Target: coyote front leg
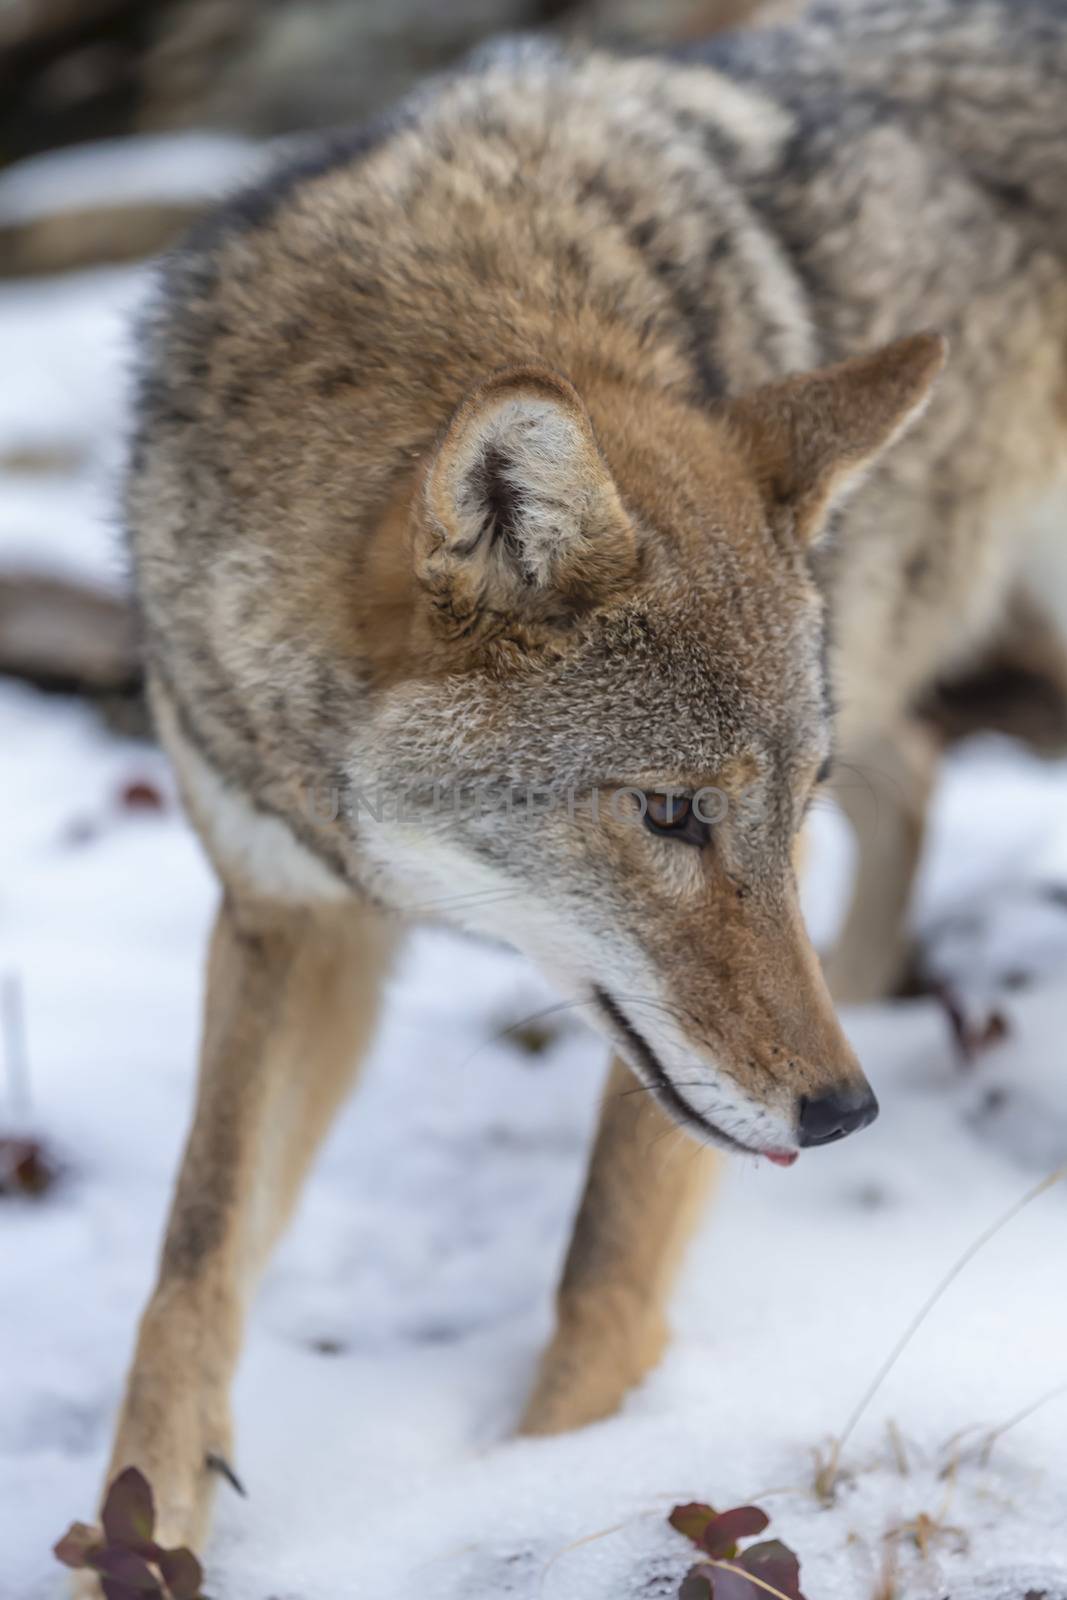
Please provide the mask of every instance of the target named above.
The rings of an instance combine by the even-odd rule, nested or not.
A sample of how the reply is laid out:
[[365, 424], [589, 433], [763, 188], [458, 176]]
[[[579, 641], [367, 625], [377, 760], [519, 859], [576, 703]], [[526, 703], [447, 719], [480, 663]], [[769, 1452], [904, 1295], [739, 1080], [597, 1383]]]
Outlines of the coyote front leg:
[[615, 1412], [625, 1394], [659, 1360], [666, 1338], [665, 1303], [685, 1246], [699, 1218], [716, 1160], [715, 1153], [673, 1133], [675, 1127], [617, 1058], [610, 1072], [590, 1168], [559, 1290], [557, 1326], [520, 1426], [522, 1433], [547, 1434], [578, 1427]]
[[908, 956], [906, 917], [922, 848], [928, 803], [936, 775], [940, 747], [932, 730], [911, 718], [882, 734], [846, 749], [845, 775], [834, 792], [855, 832], [858, 854], [852, 897], [846, 919], [826, 966], [827, 981], [834, 999], [841, 1003], [866, 1002], [888, 997], [905, 973]]
[[325, 913], [225, 901], [218, 915], [211, 947], [197, 1106], [170, 1214], [156, 1287], [143, 1317], [108, 1476], [132, 1464], [143, 1470], [156, 1495], [160, 1542], [198, 1546], [204, 1537], [216, 1473], [210, 1463], [232, 1459], [229, 1390], [241, 1343], [246, 1302], [256, 1275], [289, 1213], [310, 1160], [347, 1088], [377, 1019], [379, 990], [394, 946], [392, 932], [379, 913], [353, 906]]

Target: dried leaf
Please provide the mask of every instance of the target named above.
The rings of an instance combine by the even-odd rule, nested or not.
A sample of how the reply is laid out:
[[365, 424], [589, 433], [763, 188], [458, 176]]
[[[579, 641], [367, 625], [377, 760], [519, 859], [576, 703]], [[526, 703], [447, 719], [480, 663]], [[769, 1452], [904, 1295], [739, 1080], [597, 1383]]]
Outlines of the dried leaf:
[[88, 1557], [91, 1552], [102, 1548], [103, 1543], [99, 1529], [76, 1521], [53, 1548], [53, 1553], [61, 1563], [73, 1569], [83, 1568], [88, 1565]]
[[971, 1009], [966, 999], [957, 993], [949, 985], [941, 985], [934, 990], [945, 1010], [962, 1061], [969, 1066], [980, 1055], [1011, 1036], [1012, 1030], [1010, 1022], [1002, 1011], [995, 1009], [991, 1010]]
[[557, 1033], [552, 1029], [533, 1021], [514, 1026], [508, 1031], [507, 1040], [517, 1049], [529, 1056], [538, 1057], [544, 1054], [555, 1041]]
[[119, 803], [122, 809], [129, 811], [162, 811], [166, 804], [163, 794], [151, 780], [141, 778], [129, 781], [122, 788], [119, 795]]
[[39, 1140], [0, 1136], [0, 1197], [18, 1197], [39, 1198], [51, 1188], [58, 1174], [58, 1165], [50, 1157]]

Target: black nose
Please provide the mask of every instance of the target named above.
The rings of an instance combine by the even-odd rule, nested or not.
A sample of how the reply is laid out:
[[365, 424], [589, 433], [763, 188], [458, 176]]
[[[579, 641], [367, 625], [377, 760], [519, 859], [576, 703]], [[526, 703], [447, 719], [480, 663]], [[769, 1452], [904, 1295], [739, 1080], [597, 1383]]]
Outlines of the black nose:
[[815, 1098], [803, 1097], [800, 1102], [799, 1121], [800, 1144], [804, 1147], [821, 1146], [838, 1140], [869, 1125], [877, 1117], [879, 1109], [877, 1098], [867, 1086], [860, 1088], [851, 1087]]

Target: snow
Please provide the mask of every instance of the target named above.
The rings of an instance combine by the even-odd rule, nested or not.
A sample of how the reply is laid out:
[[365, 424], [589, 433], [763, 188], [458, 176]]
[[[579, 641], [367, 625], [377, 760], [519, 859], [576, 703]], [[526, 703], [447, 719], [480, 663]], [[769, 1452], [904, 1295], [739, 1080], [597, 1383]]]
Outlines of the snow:
[[[391, 989], [381, 1034], [360, 1090], [337, 1123], [256, 1304], [237, 1388], [238, 1468], [250, 1498], [221, 1489], [206, 1588], [219, 1600], [378, 1600], [418, 1593], [444, 1600], [638, 1600], [675, 1594], [689, 1555], [664, 1518], [676, 1499], [762, 1503], [800, 1558], [808, 1600], [867, 1600], [893, 1551], [907, 1600], [1022, 1600], [1027, 1591], [1067, 1594], [1067, 1397], [1051, 1400], [997, 1441], [987, 1462], [950, 1441], [1004, 1423], [1067, 1380], [1066, 1183], [1035, 1200], [986, 1246], [947, 1291], [861, 1419], [844, 1452], [845, 1483], [830, 1509], [813, 1496], [815, 1465], [928, 1293], [983, 1230], [1067, 1157], [1063, 1038], [1067, 1022], [1067, 929], [1034, 887], [1067, 881], [1067, 765], [1039, 765], [991, 741], [961, 752], [942, 783], [918, 914], [948, 972], [981, 973], [980, 995], [1009, 1009], [1012, 1034], [969, 1071], [959, 1067], [942, 1013], [930, 1001], [856, 1010], [846, 1023], [882, 1100], [882, 1119], [864, 1135], [806, 1156], [791, 1170], [734, 1162], [683, 1273], [674, 1304], [675, 1338], [663, 1362], [614, 1419], [564, 1438], [519, 1442], [509, 1437], [549, 1323], [550, 1298], [578, 1189], [606, 1052], [569, 1012], [545, 1018], [555, 1037], [542, 1056], [525, 1054], [500, 1030], [554, 1000], [517, 958], [439, 933], [418, 932]], [[42, 1600], [63, 1590], [49, 1547], [71, 1519], [92, 1515], [138, 1310], [148, 1287], [192, 1091], [202, 957], [216, 892], [158, 751], [113, 738], [86, 708], [0, 683], [0, 973], [16, 977], [25, 1012], [32, 1105], [0, 1104], [0, 1128], [43, 1135], [65, 1161], [64, 1180], [41, 1202], [0, 1201], [0, 1600]], [[78, 459], [74, 470], [0, 474], [0, 567], [36, 565], [121, 582], [107, 507], [125, 406], [123, 327], [145, 281], [132, 269], [0, 289], [0, 343], [9, 380], [0, 402], [0, 457], [30, 442]], [[839, 818], [820, 811], [809, 895], [813, 928], [825, 935], [837, 917], [850, 854]], [[160, 813], [123, 810], [116, 797], [134, 776], [159, 784], [171, 803]], [[944, 1527], [925, 1561], [902, 1529], [924, 1513]], [[1005, 992], [1003, 977], [1022, 957], [1041, 972], [1034, 988]]]
[[270, 147], [235, 134], [189, 130], [176, 133], [98, 141], [33, 157], [4, 170], [0, 177], [0, 221], [13, 222], [49, 215], [67, 208], [76, 209], [141, 201], [186, 201], [223, 196], [227, 188], [253, 174], [269, 156]]

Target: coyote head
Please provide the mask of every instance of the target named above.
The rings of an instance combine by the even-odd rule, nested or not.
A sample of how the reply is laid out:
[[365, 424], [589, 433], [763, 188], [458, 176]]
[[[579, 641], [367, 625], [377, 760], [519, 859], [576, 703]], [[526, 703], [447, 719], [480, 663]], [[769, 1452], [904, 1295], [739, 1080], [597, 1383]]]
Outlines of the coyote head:
[[383, 622], [371, 732], [360, 762], [405, 802], [359, 831], [390, 899], [517, 945], [584, 1008], [671, 1115], [705, 1138], [788, 1162], [799, 1146], [826, 1143], [872, 1121], [878, 1106], [839, 1026], [799, 911], [793, 851], [810, 800], [832, 757], [826, 602], [811, 559], [833, 505], [921, 409], [944, 358], [938, 336], [919, 335], [839, 366], [771, 385], [709, 413], [621, 383], [591, 382], [582, 392], [546, 369], [507, 369], [469, 395], [395, 509], [367, 588]]

